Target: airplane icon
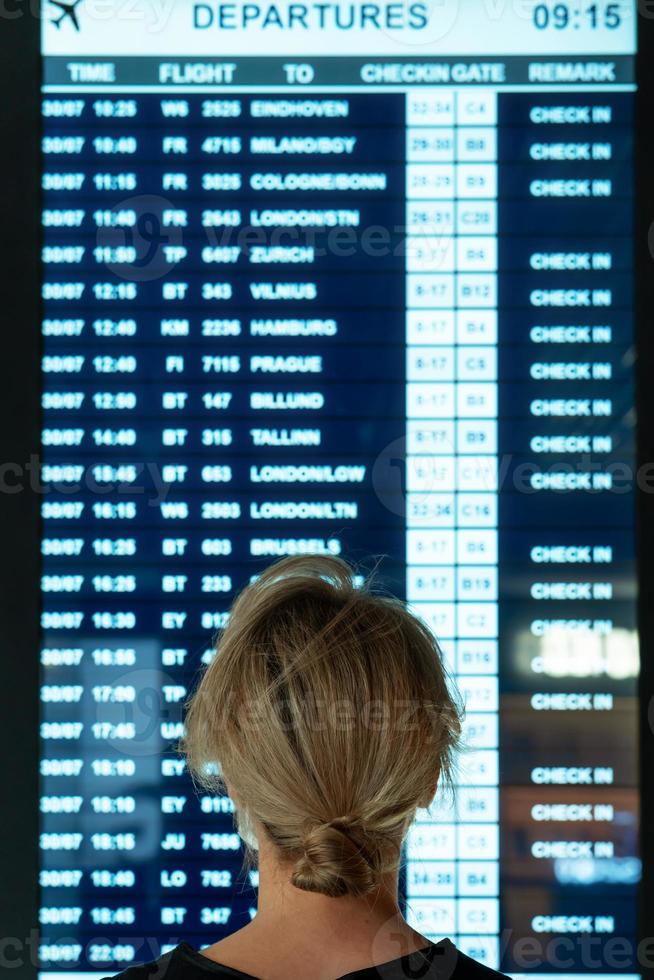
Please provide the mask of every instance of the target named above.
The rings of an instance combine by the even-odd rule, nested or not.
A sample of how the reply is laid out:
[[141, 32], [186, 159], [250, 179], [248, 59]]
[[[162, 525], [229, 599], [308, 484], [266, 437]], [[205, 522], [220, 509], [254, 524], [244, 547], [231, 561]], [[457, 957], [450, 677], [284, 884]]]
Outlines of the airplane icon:
[[56, 19], [51, 21], [58, 29], [66, 18], [69, 18], [77, 31], [80, 30], [76, 9], [81, 0], [72, 0], [72, 2], [66, 2], [66, 0], [50, 0], [48, 1], [62, 11], [61, 15]]

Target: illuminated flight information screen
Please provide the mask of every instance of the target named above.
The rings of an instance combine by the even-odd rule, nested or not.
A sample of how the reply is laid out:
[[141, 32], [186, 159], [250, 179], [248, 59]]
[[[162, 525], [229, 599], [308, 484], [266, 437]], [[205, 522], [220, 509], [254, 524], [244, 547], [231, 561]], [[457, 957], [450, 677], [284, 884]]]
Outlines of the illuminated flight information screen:
[[633, 500], [633, 146], [635, 6], [627, 0], [492, 5], [470, 0], [315, 0], [150, 4], [47, 1], [43, 11], [42, 172], [42, 643], [40, 947], [41, 977], [101, 977], [155, 957], [183, 939], [200, 948], [248, 922], [256, 907], [256, 872], [244, 872], [229, 798], [195, 793], [178, 751], [185, 700], [239, 589], [269, 562], [289, 554], [329, 554], [380, 567], [381, 578], [432, 626], [467, 706], [465, 753], [460, 761], [455, 798], [421, 812], [407, 840], [401, 885], [408, 921], [431, 940], [449, 936], [466, 954], [513, 975], [636, 976], [636, 899], [639, 880]]

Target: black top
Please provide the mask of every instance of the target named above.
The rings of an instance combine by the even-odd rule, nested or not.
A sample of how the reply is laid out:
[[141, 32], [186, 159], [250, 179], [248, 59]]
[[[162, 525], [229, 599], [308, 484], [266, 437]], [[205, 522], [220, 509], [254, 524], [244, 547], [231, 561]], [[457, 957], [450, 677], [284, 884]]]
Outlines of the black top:
[[[484, 966], [462, 953], [448, 940], [444, 939], [438, 943], [386, 963], [348, 973], [338, 980], [499, 980], [504, 976]], [[258, 980], [248, 974], [214, 962], [195, 950], [188, 943], [181, 943], [175, 949], [156, 960], [140, 966], [133, 966], [118, 975], [115, 980], [216, 980]]]

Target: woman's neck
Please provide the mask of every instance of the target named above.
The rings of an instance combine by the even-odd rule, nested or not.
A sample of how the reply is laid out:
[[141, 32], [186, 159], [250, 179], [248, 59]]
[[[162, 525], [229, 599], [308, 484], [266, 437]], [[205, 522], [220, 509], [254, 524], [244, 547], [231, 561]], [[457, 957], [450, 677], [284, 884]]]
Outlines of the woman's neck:
[[309, 976], [318, 980], [329, 980], [377, 964], [387, 962], [426, 947], [430, 942], [411, 928], [402, 915], [398, 901], [398, 873], [387, 876], [374, 892], [363, 897], [347, 896], [336, 898], [301, 890], [290, 883], [290, 869], [281, 865], [265, 844], [259, 854], [259, 881], [257, 914], [247, 926], [205, 951], [212, 959], [263, 980], [304, 980]]
[[357, 934], [376, 930], [390, 920], [402, 920], [398, 899], [398, 873], [388, 875], [374, 892], [362, 897], [348, 895], [336, 898], [313, 892], [303, 891], [290, 883], [290, 868], [281, 866], [265, 852], [260, 855], [259, 868], [258, 909], [256, 918], [261, 926], [274, 927], [282, 920], [287, 931], [289, 924], [296, 922], [303, 933], [311, 932], [317, 935], [337, 931], [341, 939], [348, 933]]

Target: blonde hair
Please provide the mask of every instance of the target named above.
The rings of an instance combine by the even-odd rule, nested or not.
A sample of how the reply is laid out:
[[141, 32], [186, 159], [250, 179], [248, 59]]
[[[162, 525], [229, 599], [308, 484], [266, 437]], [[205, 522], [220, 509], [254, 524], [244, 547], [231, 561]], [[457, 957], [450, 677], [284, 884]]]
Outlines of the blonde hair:
[[448, 687], [439, 647], [430, 630], [397, 599], [372, 591], [369, 582], [358, 588], [351, 566], [335, 557], [296, 557], [273, 564], [237, 597], [213, 658], [188, 706], [185, 746], [189, 766], [200, 782], [214, 791], [227, 785], [234, 797], [240, 827], [261, 828], [291, 868], [291, 882], [298, 888], [331, 896], [368, 894], [378, 885], [383, 875], [398, 868], [403, 840], [418, 808], [430, 805], [438, 780], [450, 781], [453, 751], [460, 737], [460, 710]]

